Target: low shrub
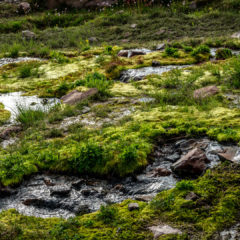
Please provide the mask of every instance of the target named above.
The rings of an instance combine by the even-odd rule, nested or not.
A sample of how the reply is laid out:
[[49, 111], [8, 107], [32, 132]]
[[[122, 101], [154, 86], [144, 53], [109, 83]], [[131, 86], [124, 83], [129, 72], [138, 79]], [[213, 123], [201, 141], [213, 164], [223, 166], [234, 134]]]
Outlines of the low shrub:
[[200, 46], [194, 49], [192, 53], [192, 57], [193, 55], [194, 57], [200, 54], [210, 54], [210, 48], [206, 45], [200, 45]]
[[177, 57], [175, 58], [179, 57], [178, 49], [176, 48], [170, 47], [166, 47], [165, 50], [165, 55], [168, 56], [173, 57]]
[[101, 206], [100, 210], [97, 215], [97, 219], [102, 221], [106, 224], [109, 224], [115, 220], [117, 216], [117, 208], [116, 208], [112, 206]]

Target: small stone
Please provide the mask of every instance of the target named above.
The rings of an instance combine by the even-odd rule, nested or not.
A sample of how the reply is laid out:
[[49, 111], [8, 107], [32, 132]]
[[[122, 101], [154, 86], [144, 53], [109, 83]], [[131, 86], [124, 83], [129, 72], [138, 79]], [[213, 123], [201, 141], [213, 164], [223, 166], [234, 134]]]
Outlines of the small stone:
[[159, 50], [157, 51], [162, 50], [165, 48], [165, 43], [160, 43], [162, 44], [158, 44], [156, 47], [156, 50]]
[[138, 201], [146, 202], [150, 202], [154, 197], [150, 195], [138, 195], [140, 196], [136, 196], [135, 199]]
[[82, 113], [85, 114], [91, 111], [91, 108], [85, 106], [84, 108], [83, 106]]
[[87, 40], [89, 40], [89, 43], [93, 43], [98, 42], [98, 39], [95, 37], [91, 37]]
[[55, 186], [55, 184], [52, 180], [52, 179], [46, 177], [45, 179], [44, 177], [44, 183], [48, 186]]
[[26, 31], [22, 31], [22, 36], [23, 38], [29, 40], [37, 38], [36, 37], [35, 33], [28, 30], [24, 30]]
[[137, 26], [137, 24], [131, 24], [130, 28], [131, 27], [132, 28], [136, 28]]
[[155, 170], [154, 168], [153, 175], [153, 176], [157, 177], [155, 176], [163, 176], [161, 177], [168, 176], [169, 176], [173, 173], [167, 169], [163, 168], [156, 168]]
[[9, 188], [1, 188], [0, 186], [0, 198], [8, 197], [13, 195], [17, 193], [17, 191]]
[[83, 92], [78, 92], [80, 91], [75, 90], [66, 95], [61, 98], [62, 102], [65, 104], [73, 105], [78, 103], [88, 98], [97, 94], [98, 92], [99, 91], [95, 88], [92, 88], [87, 91]]
[[154, 226], [147, 228], [153, 233], [154, 237], [154, 239], [156, 239], [161, 236], [163, 235], [178, 234], [182, 234], [182, 232], [178, 229], [173, 228], [167, 225], [157, 225], [159, 226]]
[[152, 61], [152, 67], [157, 67], [161, 66], [161, 63], [158, 61]]
[[130, 203], [128, 206], [128, 210], [130, 211], [139, 210], [139, 204], [137, 203]]
[[195, 201], [200, 198], [199, 197], [199, 196], [193, 192], [190, 192], [190, 194], [189, 192], [185, 198], [187, 200]]
[[96, 190], [84, 189], [81, 191], [81, 194], [85, 196], [86, 197], [91, 196], [89, 195], [93, 195], [98, 192]]
[[230, 37], [240, 39], [240, 32], [237, 32], [231, 35], [233, 36]]
[[204, 99], [211, 96], [216, 95], [218, 92], [219, 94], [219, 88], [217, 86], [213, 85], [214, 86], [210, 86], [198, 89], [194, 91], [193, 95], [194, 99]]
[[156, 35], [161, 35], [165, 33], [167, 31], [163, 29], [159, 30], [157, 33], [156, 31]]
[[124, 186], [122, 184], [118, 184], [116, 185], [115, 185], [113, 189], [119, 191], [124, 191]]

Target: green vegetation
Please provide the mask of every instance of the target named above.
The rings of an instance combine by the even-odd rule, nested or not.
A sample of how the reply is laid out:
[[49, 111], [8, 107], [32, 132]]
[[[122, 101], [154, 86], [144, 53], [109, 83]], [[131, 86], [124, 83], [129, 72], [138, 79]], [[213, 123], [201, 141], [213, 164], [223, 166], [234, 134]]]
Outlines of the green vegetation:
[[[20, 140], [5, 149], [0, 146], [0, 187], [19, 184], [24, 178], [39, 172], [59, 173], [63, 174], [100, 177], [123, 177], [133, 175], [146, 167], [156, 144], [159, 140], [182, 136], [191, 137], [207, 136], [220, 142], [240, 143], [239, 104], [236, 100], [240, 93], [240, 58], [232, 55], [232, 50], [240, 48], [240, 39], [229, 38], [232, 33], [239, 31], [237, 22], [240, 21], [238, 1], [225, 0], [220, 4], [214, 1], [209, 5], [198, 0], [197, 4], [204, 4], [195, 11], [175, 1], [169, 8], [165, 6], [167, 2], [163, 0], [164, 6], [145, 7], [139, 0], [137, 7], [130, 6], [123, 8], [105, 9], [101, 11], [71, 10], [59, 13], [53, 11], [33, 12], [27, 15], [16, 15], [13, 9], [17, 6], [0, 3], [0, 57], [12, 57], [37, 56], [45, 59], [41, 61], [32, 61], [10, 64], [0, 67], [0, 93], [21, 91], [28, 95], [36, 95], [40, 97], [60, 97], [74, 90], [85, 92], [92, 88], [97, 88], [98, 94], [75, 105], [56, 105], [47, 112], [40, 109], [33, 110], [20, 104], [18, 110], [17, 121], [24, 129], [16, 135]], [[214, 239], [218, 232], [239, 222], [240, 196], [239, 188], [240, 170], [238, 166], [224, 162], [219, 167], [208, 171], [197, 180], [186, 180], [179, 182], [175, 188], [158, 194], [151, 203], [138, 202], [140, 209], [136, 211], [128, 211], [128, 205], [131, 199], [118, 204], [103, 207], [95, 213], [87, 214], [66, 220], [57, 218], [45, 219], [23, 216], [14, 210], [10, 210], [0, 213], [0, 239], [6, 240], [19, 239], [29, 240], [40, 239], [104, 239], [150, 240], [154, 238], [148, 228], [163, 222], [182, 230], [182, 235], [159, 236], [159, 240], [181, 240], [198, 239], [207, 240]], [[139, 81], [124, 83], [118, 81], [121, 71], [152, 66], [154, 60], [163, 66], [172, 65], [189, 65], [200, 64], [182, 69], [176, 69], [161, 75], [150, 75]], [[130, 58], [117, 56], [121, 49], [146, 47], [154, 50], [159, 43], [166, 43], [165, 51], [153, 51], [145, 55], [138, 55]], [[194, 90], [213, 85], [220, 89], [217, 94], [199, 99], [194, 96]], [[0, 125], [9, 119], [11, 114], [0, 104]], [[22, 38], [21, 31], [27, 29], [36, 33], [36, 38], [28, 41]], [[210, 62], [210, 47], [219, 48], [216, 53], [216, 61]], [[185, 200], [190, 191], [198, 196], [196, 200]], [[153, 98], [152, 102], [140, 101], [144, 98]]]

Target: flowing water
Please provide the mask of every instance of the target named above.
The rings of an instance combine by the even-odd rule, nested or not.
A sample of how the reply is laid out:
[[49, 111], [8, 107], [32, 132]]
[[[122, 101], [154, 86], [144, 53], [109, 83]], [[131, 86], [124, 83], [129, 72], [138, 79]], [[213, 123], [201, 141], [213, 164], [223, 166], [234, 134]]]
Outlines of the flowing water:
[[0, 67], [1, 67], [5, 65], [15, 63], [25, 62], [32, 61], [42, 61], [42, 59], [29, 57], [21, 57], [17, 58], [4, 58], [0, 59]]
[[[179, 178], [171, 172], [171, 165], [193, 148], [198, 147], [205, 151], [206, 155], [210, 162], [208, 166], [210, 169], [221, 162], [216, 152], [222, 151], [226, 147], [216, 142], [205, 139], [183, 139], [178, 141], [161, 144], [157, 146], [152, 156], [153, 162], [140, 174], [120, 180], [118, 179], [104, 180], [85, 177], [40, 174], [36, 175], [25, 181], [18, 187], [14, 189], [0, 190], [0, 210], [16, 208], [21, 214], [42, 217], [60, 217], [67, 218], [78, 214], [96, 211], [103, 205], [110, 203], [116, 203], [121, 202], [126, 199], [135, 199], [145, 201], [149, 201], [159, 192], [164, 190], [173, 188], [176, 184]], [[166, 177], [157, 172], [160, 168], [169, 171]], [[240, 151], [239, 147], [238, 150], [235, 157], [240, 158]]]

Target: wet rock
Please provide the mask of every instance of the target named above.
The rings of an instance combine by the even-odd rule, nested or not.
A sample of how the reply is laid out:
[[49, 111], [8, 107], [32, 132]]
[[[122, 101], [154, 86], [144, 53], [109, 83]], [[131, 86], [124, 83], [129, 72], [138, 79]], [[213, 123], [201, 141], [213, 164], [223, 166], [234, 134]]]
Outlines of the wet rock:
[[78, 190], [82, 188], [80, 187], [84, 186], [82, 185], [85, 184], [86, 181], [84, 179], [80, 179], [76, 181], [75, 180], [72, 184], [72, 187], [78, 189]]
[[214, 85], [215, 86], [210, 86], [199, 89], [194, 91], [193, 95], [194, 99], [202, 99], [212, 96], [217, 95], [215, 94], [219, 93], [219, 89], [218, 87]]
[[156, 168], [155, 170], [154, 168], [153, 175], [154, 176], [163, 176], [161, 177], [168, 176], [169, 176], [173, 173], [167, 169], [163, 168]]
[[51, 188], [50, 193], [51, 196], [66, 197], [70, 194], [71, 190], [71, 188], [67, 186], [63, 185], [62, 186], [60, 185], [56, 185], [58, 186], [53, 186], [55, 187]]
[[130, 203], [128, 206], [128, 210], [130, 211], [139, 210], [139, 204], [137, 203]]
[[55, 184], [52, 179], [51, 179], [47, 177], [45, 178], [43, 179], [45, 180], [43, 180], [47, 187], [48, 186], [55, 186]]
[[113, 190], [118, 191], [124, 191], [125, 189], [123, 185], [122, 184], [118, 184], [114, 186]]
[[89, 189], [83, 189], [81, 192], [82, 195], [86, 197], [91, 196], [89, 195], [93, 195], [97, 193], [97, 191]]
[[182, 233], [179, 229], [173, 228], [168, 225], [160, 225], [156, 226], [153, 226], [148, 228], [153, 234], [154, 235], [154, 239], [156, 239], [162, 235], [177, 234], [182, 234]]
[[195, 201], [200, 198], [199, 197], [199, 196], [193, 192], [190, 192], [190, 194], [189, 192], [185, 198], [187, 200]]
[[215, 239], [218, 240], [239, 240], [240, 238], [240, 225], [239, 223], [229, 229], [227, 229], [219, 233], [219, 236]]
[[90, 213], [90, 209], [89, 209], [88, 205], [84, 204], [82, 205], [80, 205], [76, 207], [75, 208], [74, 210], [75, 214], [80, 215], [81, 215], [85, 214]]
[[84, 92], [80, 92], [76, 90], [73, 91], [66, 95], [61, 98], [61, 99], [64, 104], [68, 104], [73, 105], [86, 99], [97, 94], [98, 92], [99, 91], [95, 88], [93, 88], [89, 90]]
[[37, 38], [36, 37], [35, 33], [28, 30], [24, 30], [26, 31], [22, 31], [22, 36], [23, 38], [29, 40]]
[[180, 156], [176, 151], [176, 153], [169, 155], [165, 157], [166, 160], [174, 163], [175, 162], [180, 158]]
[[17, 193], [17, 191], [10, 188], [1, 188], [0, 186], [0, 198], [8, 197], [13, 195]]
[[9, 139], [10, 135], [13, 133], [17, 133], [21, 131], [22, 129], [22, 127], [20, 126], [11, 126], [1, 132], [0, 135], [0, 139], [6, 140]]
[[161, 63], [158, 61], [152, 61], [152, 67], [157, 67], [161, 66]]
[[160, 51], [158, 50], [163, 50], [165, 48], [165, 44], [163, 42], [162, 44], [158, 44], [156, 47], [156, 50]]
[[240, 149], [236, 147], [227, 147], [224, 152], [219, 152], [217, 153], [221, 160], [225, 160], [230, 161], [236, 163], [240, 163]]
[[91, 108], [85, 106], [82, 110], [82, 113], [85, 114], [91, 111]]
[[21, 2], [18, 6], [18, 12], [21, 14], [27, 14], [31, 11], [31, 7], [29, 3], [27, 2]]
[[199, 148], [195, 148], [182, 157], [182, 158], [172, 165], [171, 168], [175, 173], [181, 176], [195, 176], [200, 175], [206, 170], [207, 166], [206, 164], [210, 162], [209, 161], [206, 156], [204, 152], [200, 149]]

